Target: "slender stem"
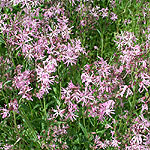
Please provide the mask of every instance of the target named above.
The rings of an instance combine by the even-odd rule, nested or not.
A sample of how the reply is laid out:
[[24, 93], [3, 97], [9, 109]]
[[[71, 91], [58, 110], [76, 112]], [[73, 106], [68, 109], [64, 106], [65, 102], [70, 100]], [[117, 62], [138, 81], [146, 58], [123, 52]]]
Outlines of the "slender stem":
[[61, 86], [61, 80], [60, 82], [60, 94], [59, 98], [61, 101], [61, 88], [62, 84]]
[[103, 57], [103, 53], [104, 49], [103, 51], [104, 47], [103, 36], [103, 34], [101, 34], [101, 57]]
[[[61, 89], [62, 83], [61, 85], [61, 80], [60, 75], [59, 77], [59, 100], [61, 100]], [[60, 70], [61, 64], [59, 68], [58, 66], [58, 75], [60, 74]]]
[[131, 77], [133, 84], [133, 98], [132, 109], [132, 111], [135, 106], [136, 96], [136, 86], [134, 86], [134, 81], [133, 74], [134, 72], [132, 67], [132, 70]]
[[3, 97], [4, 95], [5, 102], [8, 106], [8, 101], [5, 95], [3, 90], [1, 90]]
[[19, 136], [19, 132], [17, 127], [16, 118], [16, 113], [17, 112], [13, 111], [14, 123], [15, 128]]
[[44, 102], [44, 109], [45, 119], [47, 119], [46, 106], [46, 102], [45, 98], [43, 98]]
[[[100, 36], [101, 40], [101, 57], [103, 57], [104, 50], [104, 46], [103, 33], [101, 27], [99, 25], [100, 29], [100, 30], [97, 29], [98, 32]], [[97, 52], [97, 57], [98, 55], [98, 50]]]

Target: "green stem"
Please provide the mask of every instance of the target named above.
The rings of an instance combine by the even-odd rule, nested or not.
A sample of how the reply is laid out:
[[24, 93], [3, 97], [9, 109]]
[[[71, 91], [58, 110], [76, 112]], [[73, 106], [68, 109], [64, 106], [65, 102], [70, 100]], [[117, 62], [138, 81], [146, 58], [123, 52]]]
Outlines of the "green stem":
[[[61, 100], [61, 86], [62, 88], [61, 79], [59, 75], [59, 84], [60, 82], [59, 87], [59, 100]], [[58, 66], [58, 76], [60, 73], [61, 64], [59, 68]]]
[[45, 98], [43, 98], [44, 102], [44, 109], [45, 119], [47, 119], [46, 106], [46, 102]]
[[16, 118], [16, 113], [17, 112], [13, 111], [14, 123], [15, 128], [19, 136], [19, 132], [17, 127]]
[[5, 102], [8, 106], [8, 101], [5, 95], [3, 90], [1, 90], [3, 96], [5, 100]]
[[[101, 40], [101, 57], [103, 57], [104, 50], [104, 46], [103, 33], [101, 28], [100, 26], [100, 30], [97, 29], [98, 32], [100, 36]], [[97, 57], [98, 55], [98, 50], [97, 52]]]
[[133, 84], [133, 96], [132, 109], [133, 110], [135, 106], [136, 96], [136, 84], [134, 87], [134, 81], [133, 74], [134, 72], [132, 67], [132, 69], [131, 77]]
[[59, 98], [61, 101], [61, 88], [62, 84], [61, 86], [61, 80], [60, 82], [60, 94]]
[[101, 40], [101, 57], [103, 57], [104, 45], [103, 39], [103, 35], [102, 33]]

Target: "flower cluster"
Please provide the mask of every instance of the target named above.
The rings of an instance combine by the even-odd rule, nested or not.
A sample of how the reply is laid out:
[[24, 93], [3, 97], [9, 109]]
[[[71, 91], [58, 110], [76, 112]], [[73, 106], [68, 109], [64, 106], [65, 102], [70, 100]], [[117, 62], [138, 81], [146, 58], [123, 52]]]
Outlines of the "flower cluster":
[[30, 83], [31, 78], [30, 77], [31, 71], [27, 70], [23, 72], [21, 72], [21, 66], [18, 66], [17, 71], [17, 75], [14, 77], [13, 86], [19, 90], [19, 93], [17, 94], [22, 95], [22, 98], [24, 98], [28, 100], [32, 100], [30, 101], [34, 100], [32, 98], [32, 92], [31, 92], [33, 88], [30, 86], [31, 82]]
[[126, 150], [134, 150], [138, 149], [143, 150], [148, 150], [149, 148], [150, 140], [149, 136], [150, 137], [149, 131], [150, 123], [147, 119], [144, 118], [143, 114], [135, 119], [134, 120], [135, 124], [133, 124], [131, 128], [131, 132], [133, 132], [132, 138], [130, 140], [130, 145], [126, 147]]

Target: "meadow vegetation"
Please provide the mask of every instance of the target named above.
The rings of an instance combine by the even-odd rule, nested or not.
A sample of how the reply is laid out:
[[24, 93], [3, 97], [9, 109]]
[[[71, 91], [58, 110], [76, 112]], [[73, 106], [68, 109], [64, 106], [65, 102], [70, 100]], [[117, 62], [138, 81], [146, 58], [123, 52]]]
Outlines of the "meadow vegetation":
[[150, 114], [149, 110], [150, 102], [150, 0], [50, 0], [2, 0], [0, 2], [0, 149], [9, 150], [77, 150], [98, 150], [102, 149], [111, 150], [150, 150]]

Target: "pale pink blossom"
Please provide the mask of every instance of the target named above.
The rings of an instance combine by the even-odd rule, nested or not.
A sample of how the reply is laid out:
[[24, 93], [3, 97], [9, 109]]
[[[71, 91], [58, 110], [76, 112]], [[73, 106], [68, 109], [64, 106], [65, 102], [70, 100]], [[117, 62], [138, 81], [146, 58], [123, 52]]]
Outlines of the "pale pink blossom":
[[53, 117], [56, 118], [59, 116], [62, 118], [64, 116], [65, 110], [66, 109], [62, 109], [62, 110], [58, 107], [61, 107], [57, 105], [56, 107], [58, 108], [56, 110], [54, 109], [51, 110], [56, 114], [53, 114]]
[[2, 116], [2, 118], [5, 118], [10, 116], [9, 111], [6, 107], [7, 107], [6, 103], [4, 106], [4, 108], [0, 108], [0, 111], [2, 111], [2, 113], [0, 113]]

